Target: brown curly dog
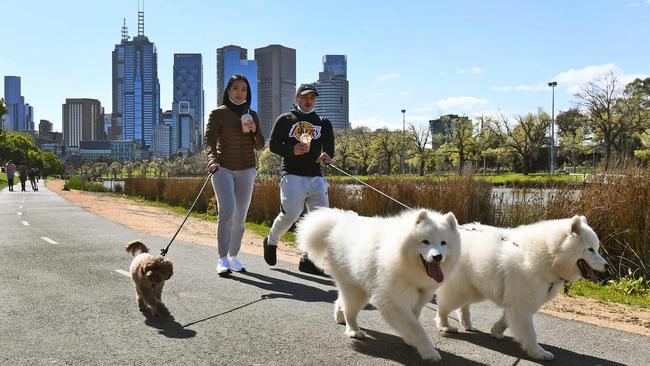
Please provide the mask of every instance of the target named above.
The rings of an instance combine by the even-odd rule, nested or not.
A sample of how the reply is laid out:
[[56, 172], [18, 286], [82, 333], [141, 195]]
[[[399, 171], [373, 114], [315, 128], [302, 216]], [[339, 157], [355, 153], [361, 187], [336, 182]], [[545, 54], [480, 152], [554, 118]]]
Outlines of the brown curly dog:
[[172, 261], [165, 257], [160, 255], [155, 256], [148, 253], [149, 249], [140, 241], [133, 241], [125, 246], [125, 250], [135, 257], [130, 266], [130, 273], [134, 284], [136, 295], [136, 302], [141, 312], [146, 313], [150, 310], [156, 315], [160, 317], [169, 316], [169, 311], [165, 305], [161, 301], [162, 290], [166, 280], [170, 279], [173, 274], [173, 265]]

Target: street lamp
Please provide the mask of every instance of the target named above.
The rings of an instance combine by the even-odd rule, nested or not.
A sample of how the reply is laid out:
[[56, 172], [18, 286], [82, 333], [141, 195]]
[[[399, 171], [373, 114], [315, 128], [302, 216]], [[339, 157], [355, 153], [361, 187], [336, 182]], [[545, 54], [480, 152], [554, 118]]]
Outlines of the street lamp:
[[402, 144], [401, 165], [401, 173], [404, 174], [405, 172], [404, 160], [405, 158], [405, 114], [406, 110], [402, 108], [401, 112], [403, 116], [403, 125]]
[[556, 85], [557, 87], [557, 82], [555, 81], [551, 81], [553, 82], [548, 82], [548, 86], [552, 88], [552, 113], [551, 132], [551, 136], [550, 157], [550, 176], [554, 175], [554, 89]]

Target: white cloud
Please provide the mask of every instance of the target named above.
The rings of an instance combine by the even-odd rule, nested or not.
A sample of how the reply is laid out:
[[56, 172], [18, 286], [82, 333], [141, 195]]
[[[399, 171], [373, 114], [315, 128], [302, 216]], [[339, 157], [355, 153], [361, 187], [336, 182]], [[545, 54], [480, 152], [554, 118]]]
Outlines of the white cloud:
[[462, 109], [466, 110], [474, 108], [480, 106], [486, 105], [488, 101], [485, 99], [478, 98], [465, 96], [459, 97], [452, 97], [438, 101], [436, 102], [436, 106], [444, 111], [454, 109]]
[[479, 67], [475, 66], [474, 65], [471, 69], [471, 72], [475, 74], [481, 73], [482, 71]]
[[378, 76], [377, 79], [379, 81], [384, 81], [390, 79], [396, 78], [400, 76], [399, 74], [391, 73], [389, 74], [383, 74]]
[[364, 126], [369, 128], [373, 130], [380, 128], [384, 128], [388, 126], [388, 125], [383, 118], [376, 116], [371, 116], [363, 118], [351, 120], [351, 127], [359, 127]]
[[615, 75], [622, 86], [632, 81], [637, 78], [644, 78], [648, 76], [644, 74], [631, 74], [627, 75], [620, 67], [613, 63], [607, 63], [609, 64], [597, 65], [590, 65], [580, 69], [570, 69], [555, 76], [552, 80], [559, 82], [557, 86], [566, 88], [567, 92], [574, 94], [578, 92], [583, 85], [598, 79], [604, 75], [611, 72]]
[[459, 74], [463, 74], [467, 71], [464, 69], [458, 69], [457, 72]]

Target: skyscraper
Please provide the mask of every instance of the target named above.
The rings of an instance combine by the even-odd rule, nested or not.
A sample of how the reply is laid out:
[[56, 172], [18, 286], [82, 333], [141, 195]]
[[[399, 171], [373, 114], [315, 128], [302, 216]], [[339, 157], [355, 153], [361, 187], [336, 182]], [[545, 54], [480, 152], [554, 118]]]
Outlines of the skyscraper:
[[262, 48], [255, 49], [255, 59], [258, 65], [258, 112], [260, 119], [263, 134], [268, 141], [273, 124], [278, 116], [283, 113], [287, 112], [294, 102], [294, 98], [296, 87], [296, 50], [279, 45], [270, 45]]
[[252, 98], [251, 105], [252, 109], [257, 110], [258, 105], [257, 96], [257, 82], [258, 74], [257, 61], [247, 59], [247, 49], [234, 45], [230, 45], [217, 49], [217, 105], [221, 105], [225, 86], [232, 75], [244, 75], [248, 80], [250, 85]]
[[26, 126], [26, 121], [24, 99], [21, 94], [21, 80], [19, 76], [4, 76], [4, 96], [7, 109], [7, 123], [9, 131], [18, 131], [28, 129]]
[[80, 147], [79, 141], [98, 140], [103, 140], [104, 133], [103, 128], [104, 119], [103, 110], [98, 100], [85, 98], [68, 98], [62, 106], [63, 135], [65, 147]]
[[111, 139], [135, 140], [141, 149], [147, 149], [151, 146], [153, 126], [160, 124], [160, 88], [157, 73], [157, 51], [155, 46], [144, 34], [144, 12], [138, 11], [138, 35], [131, 40], [129, 36], [125, 21], [122, 30], [122, 38], [121, 43], [116, 45], [113, 54], [113, 105], [112, 114], [113, 122]]
[[319, 73], [319, 78], [316, 85], [319, 94], [318, 101], [315, 108], [318, 114], [326, 117], [331, 121], [333, 128], [350, 128], [349, 115], [349, 83], [347, 79], [347, 59], [345, 55], [325, 55], [323, 58], [323, 71]]
[[52, 131], [53, 124], [49, 121], [47, 120], [41, 119], [39, 123], [39, 127], [38, 131], [39, 135], [45, 136], [49, 137], [51, 135]]
[[[204, 100], [203, 79], [202, 58], [202, 54], [174, 54], [173, 79], [173, 95], [172, 116], [173, 120], [172, 129], [172, 139], [171, 144], [173, 153], [180, 149], [184, 155], [188, 155], [202, 151], [202, 142], [204, 119]], [[179, 113], [181, 104], [183, 105], [183, 114]]]

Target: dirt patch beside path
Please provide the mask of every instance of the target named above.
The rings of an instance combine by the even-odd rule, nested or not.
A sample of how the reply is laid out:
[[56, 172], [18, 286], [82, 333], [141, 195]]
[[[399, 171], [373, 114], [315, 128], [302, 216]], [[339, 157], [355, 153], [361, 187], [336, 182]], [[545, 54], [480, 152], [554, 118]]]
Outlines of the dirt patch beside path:
[[[60, 180], [48, 180], [46, 186], [75, 205], [109, 220], [117, 222], [132, 229], [161, 237], [159, 248], [165, 247], [178, 228], [184, 217], [165, 209], [137, 203], [125, 197], [119, 198], [100, 193], [73, 190], [69, 191], [62, 191], [64, 182]], [[606, 304], [582, 297], [568, 297], [560, 295], [542, 308], [541, 312], [564, 318], [572, 319], [634, 333], [650, 336], [650, 311], [617, 304]], [[190, 217], [177, 237], [178, 240], [216, 247], [216, 223]], [[246, 230], [243, 240], [241, 252], [262, 256], [262, 237]], [[287, 262], [298, 263], [300, 252], [293, 246], [280, 242], [278, 249], [278, 259]], [[217, 253], [215, 248], [215, 267]]]

